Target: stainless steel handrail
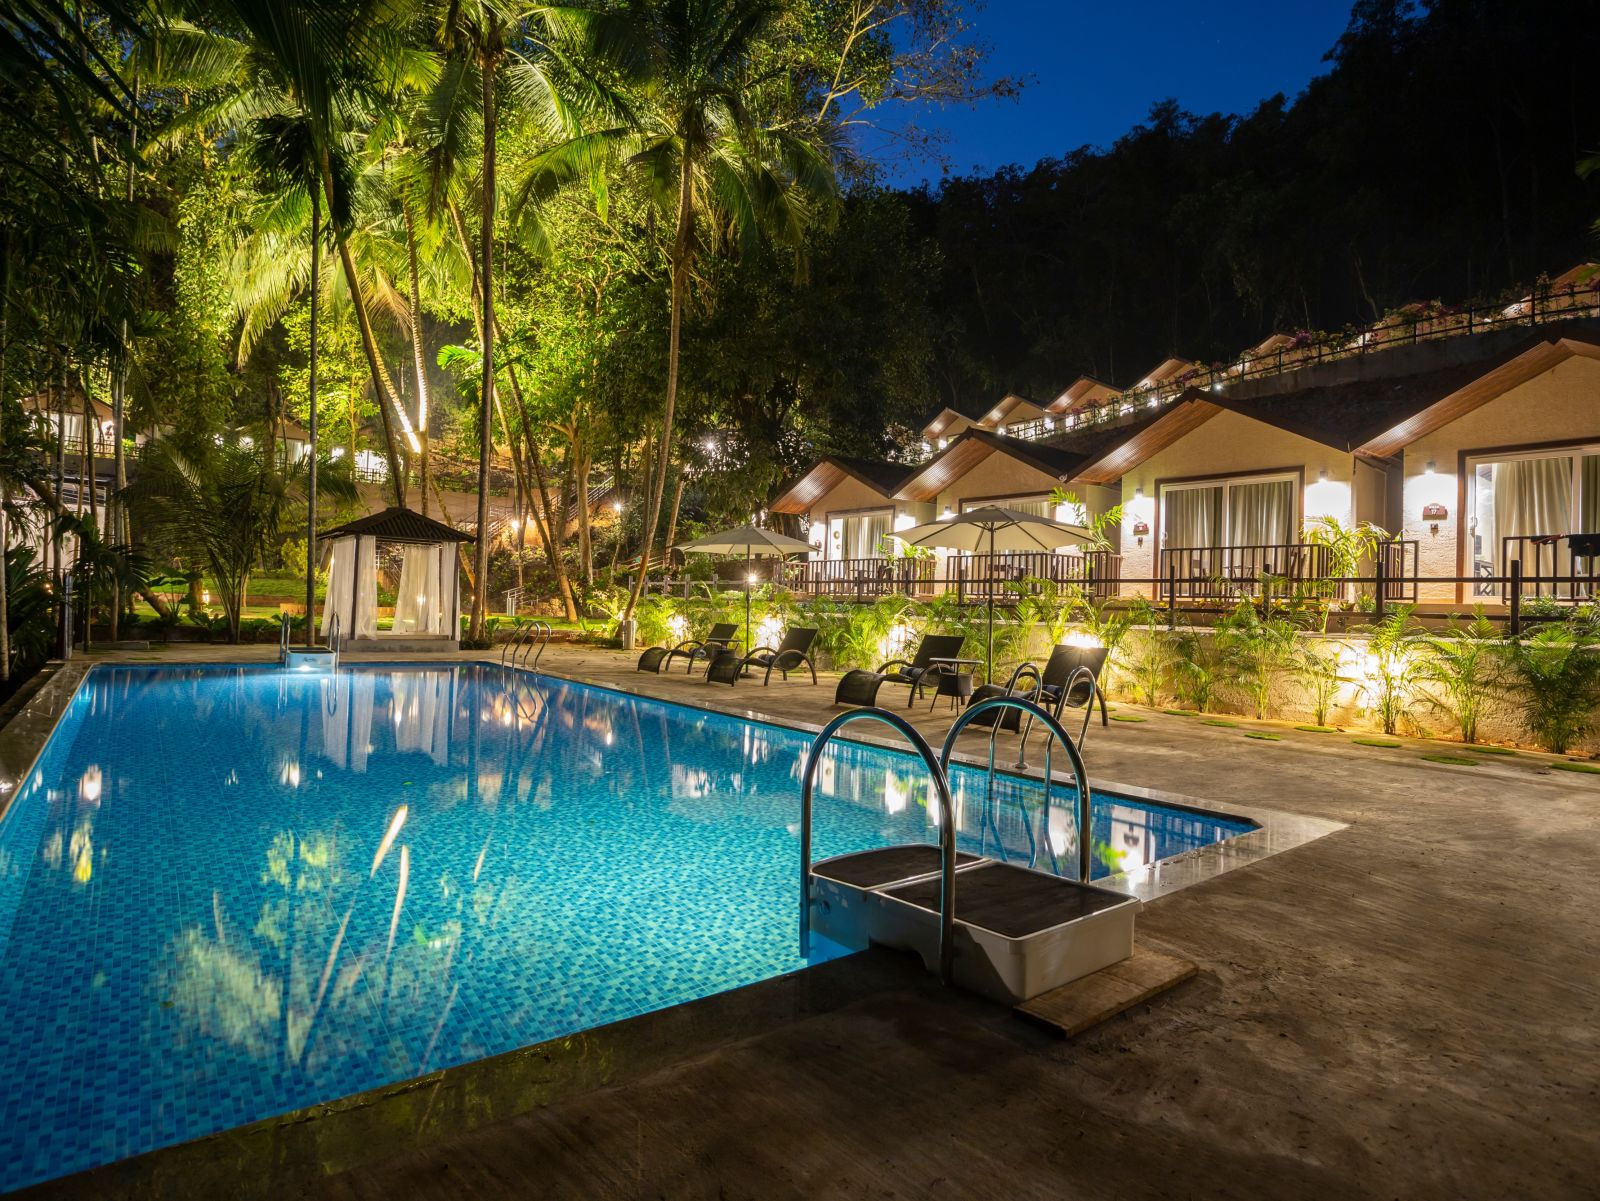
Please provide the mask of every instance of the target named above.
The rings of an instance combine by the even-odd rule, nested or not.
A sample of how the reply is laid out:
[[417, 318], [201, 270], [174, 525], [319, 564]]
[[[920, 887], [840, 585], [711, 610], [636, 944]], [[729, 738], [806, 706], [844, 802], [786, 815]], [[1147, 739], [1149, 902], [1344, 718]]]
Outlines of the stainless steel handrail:
[[[1018, 697], [1005, 696], [989, 698], [967, 708], [950, 727], [939, 756], [942, 773], [947, 775], [949, 761], [959, 733], [976, 716], [995, 709], [1017, 708], [1044, 725], [1048, 732], [1066, 748], [1072, 765], [1077, 794], [1078, 856], [1078, 881], [1089, 883], [1092, 860], [1092, 825], [1091, 796], [1086, 770], [1081, 753], [1059, 722], [1047, 711], [1034, 702]], [[1050, 748], [1047, 744], [1043, 776], [1047, 795], [1052, 783]], [[992, 779], [993, 769], [993, 755], [991, 750], [989, 770]]]
[[514, 648], [518, 648], [527, 637], [532, 626], [532, 622], [519, 622], [514, 627], [511, 634], [502, 644], [499, 660], [502, 669], [506, 666], [508, 650], [514, 667], [516, 655]]
[[537, 671], [540, 660], [553, 635], [553, 628], [549, 622], [540, 619], [535, 622], [540, 631], [540, 637], [537, 650], [531, 664], [531, 669]]
[[954, 889], [956, 853], [955, 821], [949, 785], [944, 768], [927, 741], [906, 719], [895, 713], [879, 708], [862, 708], [840, 714], [826, 725], [813, 743], [804, 765], [802, 778], [800, 928], [800, 949], [802, 956], [808, 955], [810, 947], [811, 903], [812, 798], [816, 771], [823, 750], [842, 727], [853, 721], [867, 719], [886, 724], [904, 736], [929, 769], [940, 808], [939, 845], [941, 860], [939, 971], [941, 982], [951, 984], [953, 963]]
[[[1059, 723], [1068, 700], [1080, 679], [1087, 683], [1088, 691], [1084, 707], [1084, 717], [1076, 743], [1081, 751], [1098, 696], [1098, 683], [1094, 670], [1081, 664], [1070, 673], [1050, 710]], [[1017, 768], [1027, 767], [1025, 755], [1027, 741], [1032, 731], [1033, 723], [1031, 717], [1021, 731]]]
[[288, 612], [280, 612], [280, 644], [279, 649], [280, 665], [286, 662], [291, 641], [292, 620]]
[[337, 671], [342, 647], [342, 631], [341, 620], [339, 612], [335, 611], [331, 616], [328, 626], [328, 639], [327, 643], [331, 656], [330, 670]]

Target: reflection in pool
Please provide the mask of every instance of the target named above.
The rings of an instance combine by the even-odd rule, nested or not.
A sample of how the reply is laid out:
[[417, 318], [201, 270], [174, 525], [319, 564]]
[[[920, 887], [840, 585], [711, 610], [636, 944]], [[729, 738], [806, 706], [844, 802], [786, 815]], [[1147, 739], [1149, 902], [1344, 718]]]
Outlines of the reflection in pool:
[[[7, 1189], [799, 969], [795, 923], [799, 770], [809, 735], [477, 664], [428, 667], [373, 665], [322, 677], [257, 668], [96, 668], [0, 824], [0, 1078], [7, 1080], [0, 1131], [0, 1187]], [[817, 856], [931, 837], [927, 784], [911, 759], [874, 748], [840, 745], [824, 759], [816, 813]], [[1001, 780], [990, 800], [981, 774], [957, 771], [954, 794], [962, 847], [1071, 872], [1075, 845], [1070, 789], [1043, 806], [1040, 785]], [[1247, 823], [1096, 794], [1094, 841], [1103, 859], [1131, 867], [1243, 832]], [[839, 953], [822, 943], [811, 961]]]

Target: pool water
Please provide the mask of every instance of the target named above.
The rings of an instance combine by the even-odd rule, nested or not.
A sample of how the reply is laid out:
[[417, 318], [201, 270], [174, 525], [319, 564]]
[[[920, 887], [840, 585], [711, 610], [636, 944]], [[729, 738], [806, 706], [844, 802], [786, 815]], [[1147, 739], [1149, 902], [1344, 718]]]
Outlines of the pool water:
[[[797, 970], [798, 779], [808, 734], [485, 665], [379, 666], [309, 676], [267, 668], [98, 667], [89, 675], [0, 825], [0, 1191]], [[927, 788], [913, 759], [871, 747], [838, 746], [823, 760], [814, 816], [816, 857], [932, 837]], [[1076, 858], [1070, 789], [1043, 804], [1042, 786], [1003, 781], [989, 798], [981, 774], [957, 771], [954, 792], [961, 847], [1071, 873]], [[1093, 834], [1102, 871], [1150, 862], [1252, 829], [1248, 823], [1096, 793]], [[843, 953], [820, 939], [810, 963]]]

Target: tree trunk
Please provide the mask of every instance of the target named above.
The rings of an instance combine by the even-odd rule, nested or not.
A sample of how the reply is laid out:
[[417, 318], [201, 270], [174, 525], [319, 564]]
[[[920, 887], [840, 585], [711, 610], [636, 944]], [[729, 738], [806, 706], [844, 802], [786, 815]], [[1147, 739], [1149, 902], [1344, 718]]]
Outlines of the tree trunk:
[[578, 453], [579, 463], [577, 474], [579, 494], [581, 498], [577, 512], [581, 574], [585, 584], [592, 587], [594, 579], [592, 536], [589, 497], [591, 486], [592, 463], [586, 446]]
[[662, 434], [658, 455], [659, 465], [651, 484], [651, 495], [646, 503], [644, 528], [641, 549], [640, 569], [634, 580], [623, 616], [624, 620], [631, 620], [643, 591], [661, 508], [667, 470], [671, 461], [672, 435], [679, 376], [679, 355], [682, 311], [690, 263], [693, 223], [691, 163], [686, 152], [680, 166], [679, 205], [673, 251], [667, 392], [662, 423]]
[[530, 460], [539, 494], [540, 528], [542, 540], [545, 544], [547, 561], [556, 580], [568, 620], [576, 620], [577, 610], [569, 579], [562, 561], [560, 544], [555, 539], [549, 488], [544, 474], [539, 448], [530, 436], [528, 440]]
[[[377, 399], [393, 494], [397, 505], [405, 506], [405, 476], [394, 442], [389, 406], [398, 407], [375, 339], [356, 267], [347, 242], [341, 237], [338, 241], [339, 256], [350, 293], [362, 345]], [[324, 195], [331, 207], [334, 199], [331, 170], [325, 156], [322, 162]]]
[[309, 417], [309, 450], [308, 465], [306, 562], [305, 643], [308, 648], [316, 645], [315, 616], [318, 420], [317, 389], [319, 354], [320, 230], [320, 198], [317, 188], [311, 190], [312, 213], [311, 222], [311, 258], [308, 373]]
[[482, 310], [482, 371], [480, 385], [479, 457], [475, 586], [468, 636], [477, 641], [483, 637], [488, 585], [489, 545], [488, 517], [494, 387], [493, 228], [496, 201], [495, 194], [496, 114], [494, 98], [495, 59], [487, 55], [482, 63], [483, 151], [480, 246], [480, 298]]
[[663, 561], [669, 561], [676, 531], [685, 481], [685, 476], [681, 466], [676, 478], [663, 548]]
[[420, 302], [420, 289], [416, 239], [411, 208], [408, 202], [402, 205], [407, 242], [410, 290], [409, 297], [409, 311], [413, 359], [417, 389], [417, 409], [416, 434], [419, 443], [421, 502], [423, 516], [428, 515], [428, 488], [430, 476], [428, 421], [429, 410]]
[[[123, 438], [126, 392], [127, 362], [130, 351], [128, 322], [125, 316], [120, 322], [120, 357], [114, 369], [112, 380], [113, 440], [113, 471], [112, 492], [107, 505], [106, 524], [111, 542], [126, 545], [131, 543], [131, 532], [125, 528], [125, 507], [120, 499], [120, 492], [126, 485], [126, 468]], [[131, 211], [135, 190], [135, 173], [134, 162], [138, 146], [138, 112], [139, 84], [137, 68], [134, 70], [131, 92], [133, 117], [130, 122], [130, 152], [127, 162], [125, 199]], [[120, 623], [123, 600], [121, 578], [113, 580], [110, 619], [110, 638], [114, 642], [120, 638]]]
[[[11, 654], [9, 628], [9, 596], [6, 552], [9, 544], [8, 516], [6, 508], [9, 497], [9, 486], [4, 480], [0, 480], [0, 684], [9, 683]], [[9, 339], [9, 313], [11, 250], [9, 224], [0, 224], [0, 452], [4, 449], [4, 424], [6, 388], [6, 349]]]

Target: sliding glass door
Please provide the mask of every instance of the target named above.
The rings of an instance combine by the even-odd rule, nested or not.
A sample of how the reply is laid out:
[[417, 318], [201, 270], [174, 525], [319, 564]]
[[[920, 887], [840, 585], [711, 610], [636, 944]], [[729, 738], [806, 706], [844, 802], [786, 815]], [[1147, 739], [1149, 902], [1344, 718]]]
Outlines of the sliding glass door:
[[1298, 477], [1285, 474], [1272, 476], [1242, 477], [1229, 480], [1161, 485], [1162, 548], [1202, 550], [1228, 547], [1289, 545], [1295, 542], [1299, 522]]
[[[1477, 577], [1504, 576], [1512, 560], [1522, 558], [1527, 574], [1569, 573], [1572, 558], [1564, 535], [1600, 532], [1600, 446], [1470, 458], [1467, 473], [1467, 571]], [[1486, 584], [1479, 593], [1496, 591], [1496, 585]]]

